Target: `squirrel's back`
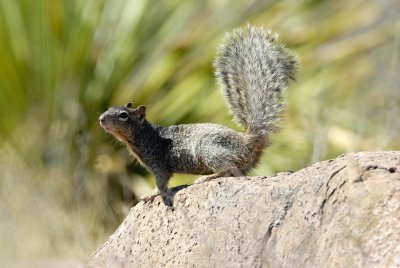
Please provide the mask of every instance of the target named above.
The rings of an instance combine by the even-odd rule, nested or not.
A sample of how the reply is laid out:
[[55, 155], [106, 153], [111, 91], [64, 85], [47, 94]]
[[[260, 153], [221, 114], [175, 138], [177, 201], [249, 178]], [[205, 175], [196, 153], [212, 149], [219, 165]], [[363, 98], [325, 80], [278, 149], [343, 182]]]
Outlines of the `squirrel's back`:
[[293, 79], [297, 68], [297, 62], [295, 58], [288, 49], [278, 42], [278, 36], [270, 31], [259, 27], [246, 26], [235, 30], [230, 34], [228, 34], [224, 43], [220, 46], [218, 55], [214, 63], [216, 75], [220, 83], [229, 108], [236, 121], [245, 127], [249, 133], [264, 136], [275, 130], [279, 121], [284, 108], [282, 100], [282, 92], [287, 86], [290, 79]]

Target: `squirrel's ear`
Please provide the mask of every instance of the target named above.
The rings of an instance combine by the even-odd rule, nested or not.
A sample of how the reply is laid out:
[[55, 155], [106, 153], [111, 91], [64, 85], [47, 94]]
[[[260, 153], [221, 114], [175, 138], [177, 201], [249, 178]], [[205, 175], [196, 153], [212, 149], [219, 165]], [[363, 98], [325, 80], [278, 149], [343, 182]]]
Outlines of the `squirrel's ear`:
[[137, 113], [140, 119], [145, 118], [146, 114], [146, 107], [142, 105], [137, 108]]
[[126, 104], [125, 107], [128, 108], [132, 108], [132, 103], [130, 102]]

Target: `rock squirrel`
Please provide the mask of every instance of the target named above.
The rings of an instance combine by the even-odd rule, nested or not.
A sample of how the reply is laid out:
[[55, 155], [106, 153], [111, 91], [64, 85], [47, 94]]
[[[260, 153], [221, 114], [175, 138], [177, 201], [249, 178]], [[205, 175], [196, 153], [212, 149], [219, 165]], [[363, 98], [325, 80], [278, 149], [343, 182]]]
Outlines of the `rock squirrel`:
[[208, 123], [174, 125], [167, 127], [154, 124], [146, 120], [146, 106], [140, 106], [134, 109], [131, 102], [122, 107], [111, 107], [98, 118], [102, 127], [121, 141], [126, 144], [133, 156], [144, 166], [155, 175], [157, 190], [156, 194], [146, 196], [143, 200], [150, 201], [157, 195], [161, 194], [165, 203], [170, 201], [170, 192], [168, 188], [168, 183], [173, 173], [182, 173], [206, 175], [195, 181], [200, 182], [224, 176], [242, 176], [257, 164], [264, 148], [269, 144], [269, 135], [277, 130], [277, 124], [281, 117], [284, 107], [282, 99], [282, 91], [287, 88], [289, 80], [294, 78], [297, 68], [296, 57], [277, 40], [277, 35], [260, 27], [247, 26], [236, 29], [228, 35], [221, 46], [214, 64], [216, 76], [219, 81], [229, 109], [235, 120], [247, 130], [243, 134], [221, 125]]

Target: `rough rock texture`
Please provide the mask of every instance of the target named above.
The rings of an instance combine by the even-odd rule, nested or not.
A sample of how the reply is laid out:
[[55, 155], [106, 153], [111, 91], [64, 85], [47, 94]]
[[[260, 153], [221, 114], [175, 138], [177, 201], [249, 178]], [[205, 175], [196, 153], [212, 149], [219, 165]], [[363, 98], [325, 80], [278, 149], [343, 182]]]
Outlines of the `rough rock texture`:
[[121, 225], [105, 244], [98, 249], [86, 264], [90, 267], [306, 267], [400, 267], [400, 152], [379, 152], [347, 154], [336, 159], [318, 163], [295, 173], [281, 173], [273, 177], [257, 177], [223, 178], [198, 185], [192, 185], [176, 193], [173, 208], [166, 207], [158, 197], [152, 204], [140, 203], [134, 207]]

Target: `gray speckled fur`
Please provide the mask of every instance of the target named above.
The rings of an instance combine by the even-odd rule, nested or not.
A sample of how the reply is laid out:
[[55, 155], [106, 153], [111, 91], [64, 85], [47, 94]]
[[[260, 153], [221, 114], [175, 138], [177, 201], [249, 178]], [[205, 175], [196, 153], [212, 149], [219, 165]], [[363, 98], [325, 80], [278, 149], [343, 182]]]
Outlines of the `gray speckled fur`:
[[216, 75], [226, 99], [229, 108], [236, 121], [245, 127], [249, 132], [262, 135], [276, 131], [276, 125], [279, 121], [284, 108], [282, 100], [282, 91], [285, 90], [290, 79], [294, 79], [294, 76], [297, 69], [297, 63], [295, 57], [283, 45], [278, 42], [278, 36], [261, 27], [255, 27], [247, 26], [247, 27], [236, 29], [231, 34], [227, 34], [226, 41], [220, 46], [218, 56], [214, 63], [215, 71]]
[[134, 156], [150, 171], [155, 175], [157, 187], [160, 193], [166, 196], [168, 192], [168, 182], [173, 173], [184, 173], [210, 175], [209, 178], [227, 175], [239, 175], [244, 174], [257, 164], [263, 150], [268, 144], [268, 134], [276, 130], [276, 124], [279, 120], [284, 107], [282, 101], [282, 91], [287, 87], [289, 79], [293, 78], [296, 70], [296, 60], [286, 48], [277, 42], [277, 36], [263, 29], [248, 26], [233, 31], [219, 49], [219, 54], [214, 64], [216, 71], [216, 75], [220, 83], [230, 110], [237, 122], [246, 128], [246, 133], [240, 133], [221, 125], [215, 124], [190, 124], [165, 127], [156, 125], [147, 121], [145, 117], [145, 106], [134, 109], [129, 104], [124, 107], [112, 107], [100, 116], [101, 124], [107, 131], [126, 144]]

